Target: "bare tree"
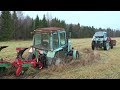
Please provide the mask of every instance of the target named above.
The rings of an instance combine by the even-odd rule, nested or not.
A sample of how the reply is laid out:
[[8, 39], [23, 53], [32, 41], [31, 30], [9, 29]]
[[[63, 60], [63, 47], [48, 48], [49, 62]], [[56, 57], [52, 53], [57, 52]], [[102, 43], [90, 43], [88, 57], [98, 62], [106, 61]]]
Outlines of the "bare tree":
[[22, 11], [16, 11], [18, 19], [24, 20], [22, 19], [24, 19], [24, 15]]

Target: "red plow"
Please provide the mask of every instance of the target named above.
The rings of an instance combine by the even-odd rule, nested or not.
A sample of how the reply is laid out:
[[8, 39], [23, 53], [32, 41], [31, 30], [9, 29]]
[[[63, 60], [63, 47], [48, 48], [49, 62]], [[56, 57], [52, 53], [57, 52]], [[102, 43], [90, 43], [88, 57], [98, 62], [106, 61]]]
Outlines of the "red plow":
[[[41, 69], [43, 68], [43, 64], [39, 61], [37, 60], [38, 58], [37, 59], [35, 55], [34, 57], [28, 59], [24, 59], [22, 56], [25, 50], [29, 49], [27, 48], [16, 48], [17, 54], [17, 56], [14, 62], [11, 63], [9, 62], [4, 61], [1, 57], [0, 60], [0, 72], [1, 74], [4, 73], [7, 67], [11, 67], [11, 69], [15, 68], [15, 74], [16, 76], [20, 76], [22, 74], [22, 70], [24, 73], [24, 70], [28, 70], [29, 66], [30, 67]], [[1, 46], [0, 49], [0, 51], [4, 48], [8, 47], [6, 46]], [[30, 56], [31, 55], [27, 56], [30, 57]]]

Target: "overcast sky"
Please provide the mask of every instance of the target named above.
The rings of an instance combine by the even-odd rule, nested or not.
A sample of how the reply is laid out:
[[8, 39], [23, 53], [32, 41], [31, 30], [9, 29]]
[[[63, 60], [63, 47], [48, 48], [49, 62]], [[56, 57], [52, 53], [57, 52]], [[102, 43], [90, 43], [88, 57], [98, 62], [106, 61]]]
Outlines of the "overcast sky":
[[50, 18], [54, 18], [55, 17], [61, 20], [65, 20], [66, 23], [69, 24], [71, 23], [74, 24], [80, 23], [80, 25], [89, 26], [94, 26], [96, 28], [109, 28], [116, 29], [120, 29], [120, 11], [23, 11], [23, 12], [25, 16], [27, 15], [31, 17], [36, 18], [36, 15], [38, 15], [40, 19], [42, 19], [44, 14], [46, 15], [49, 14]]

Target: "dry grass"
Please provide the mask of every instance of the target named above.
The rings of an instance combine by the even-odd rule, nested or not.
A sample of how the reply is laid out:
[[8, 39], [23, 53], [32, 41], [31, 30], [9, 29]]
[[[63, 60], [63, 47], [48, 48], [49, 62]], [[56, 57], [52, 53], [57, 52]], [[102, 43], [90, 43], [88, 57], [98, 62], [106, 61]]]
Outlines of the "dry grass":
[[[32, 76], [27, 77], [29, 78], [40, 79], [120, 79], [120, 44], [120, 38], [115, 38], [117, 41], [117, 46], [116, 46], [108, 51], [101, 50], [93, 51], [91, 49], [91, 39], [89, 38], [87, 39], [73, 39], [71, 40], [72, 44], [72, 46], [80, 52], [80, 60], [75, 60], [68, 64], [67, 65], [53, 66], [47, 69], [44, 69], [38, 72]], [[15, 41], [17, 42], [12, 41], [10, 42], [0, 42], [0, 45], [9, 45], [8, 49], [3, 50], [2, 57], [7, 57], [12, 60], [14, 59], [16, 54], [15, 47], [26, 47], [30, 46], [32, 42], [30, 41]], [[8, 61], [10, 61], [9, 59]]]
[[0, 42], [0, 46], [9, 46], [7, 48], [3, 49], [0, 53], [0, 57], [1, 57], [8, 61], [13, 62], [11, 61], [15, 60], [17, 54], [16, 49], [16, 47], [28, 47], [32, 45], [32, 42], [30, 41], [9, 41], [5, 42]]

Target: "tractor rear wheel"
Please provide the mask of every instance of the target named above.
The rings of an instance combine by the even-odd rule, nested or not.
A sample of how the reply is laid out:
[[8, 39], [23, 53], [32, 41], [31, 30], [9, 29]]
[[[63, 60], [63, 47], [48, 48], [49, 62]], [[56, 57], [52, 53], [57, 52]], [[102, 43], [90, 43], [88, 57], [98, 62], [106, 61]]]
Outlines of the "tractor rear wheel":
[[65, 57], [64, 52], [62, 51], [58, 51], [55, 55], [53, 59], [52, 60], [51, 65], [57, 65], [62, 64]]
[[67, 55], [67, 56], [64, 61], [66, 63], [68, 63], [72, 61], [73, 60], [73, 56]]

